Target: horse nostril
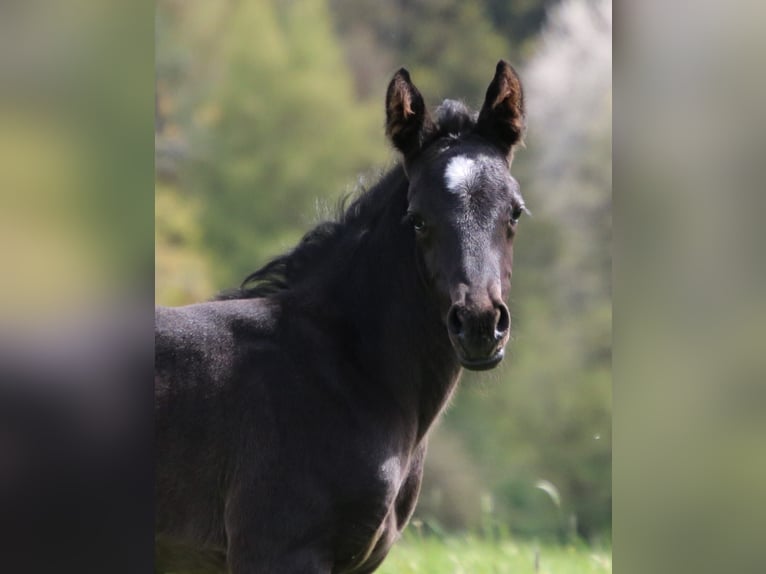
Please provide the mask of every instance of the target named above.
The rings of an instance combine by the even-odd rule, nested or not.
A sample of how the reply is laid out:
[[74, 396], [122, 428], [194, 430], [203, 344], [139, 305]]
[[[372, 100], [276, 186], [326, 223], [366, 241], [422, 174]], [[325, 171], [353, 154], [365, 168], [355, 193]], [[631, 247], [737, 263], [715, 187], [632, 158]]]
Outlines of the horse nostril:
[[448, 328], [451, 333], [456, 336], [459, 336], [463, 334], [463, 323], [459, 315], [458, 310], [456, 306], [452, 306], [448, 314], [447, 321]]
[[500, 304], [498, 307], [499, 314], [496, 325], [495, 330], [495, 335], [497, 339], [503, 338], [510, 328], [510, 317], [508, 309], [505, 304]]

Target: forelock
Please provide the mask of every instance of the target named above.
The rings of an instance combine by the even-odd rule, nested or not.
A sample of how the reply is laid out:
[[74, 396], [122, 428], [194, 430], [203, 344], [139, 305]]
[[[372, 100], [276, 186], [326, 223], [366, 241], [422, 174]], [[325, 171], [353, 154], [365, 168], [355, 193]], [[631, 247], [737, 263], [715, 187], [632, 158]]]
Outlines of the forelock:
[[447, 99], [435, 110], [436, 121], [438, 132], [438, 137], [458, 137], [473, 130], [476, 124], [477, 114], [471, 111], [463, 102]]

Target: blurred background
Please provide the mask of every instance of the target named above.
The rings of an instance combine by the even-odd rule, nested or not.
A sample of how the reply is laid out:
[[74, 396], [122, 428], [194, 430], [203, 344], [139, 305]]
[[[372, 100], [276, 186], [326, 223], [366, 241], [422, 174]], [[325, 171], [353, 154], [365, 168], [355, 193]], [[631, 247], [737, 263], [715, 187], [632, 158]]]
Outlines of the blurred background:
[[513, 170], [533, 216], [524, 219], [516, 242], [513, 289], [510, 304], [515, 329], [508, 358], [491, 374], [465, 374], [455, 401], [432, 435], [423, 491], [414, 522], [419, 532], [438, 536], [456, 534], [507, 535], [553, 543], [608, 545], [611, 541], [611, 127], [612, 105], [611, 66], [612, 10], [609, 0], [476, 0], [401, 0], [394, 2], [339, 0], [263, 0], [212, 2], [205, 0], [158, 0], [156, 7], [156, 204], [156, 299], [159, 304], [180, 305], [211, 298], [219, 290], [238, 285], [247, 274], [290, 247], [315, 223], [330, 216], [339, 198], [372, 181], [397, 161], [383, 134], [385, 86], [395, 70], [404, 65], [432, 107], [446, 98], [461, 99], [478, 110], [499, 58], [508, 59], [520, 73], [526, 89], [528, 116], [526, 148], [517, 152]]

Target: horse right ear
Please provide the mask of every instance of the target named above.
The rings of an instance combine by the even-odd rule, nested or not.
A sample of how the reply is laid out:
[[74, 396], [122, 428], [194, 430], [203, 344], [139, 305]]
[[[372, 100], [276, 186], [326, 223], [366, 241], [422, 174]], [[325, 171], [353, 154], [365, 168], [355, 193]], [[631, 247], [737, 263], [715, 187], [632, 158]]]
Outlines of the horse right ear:
[[513, 147], [522, 142], [525, 129], [525, 111], [523, 91], [520, 79], [511, 65], [501, 59], [497, 64], [495, 75], [487, 90], [485, 100], [477, 120], [477, 132], [493, 141], [508, 155], [512, 157]]
[[386, 102], [386, 134], [397, 149], [404, 155], [405, 159], [412, 157], [420, 150], [426, 137], [433, 128], [433, 124], [428, 113], [423, 97], [411, 81], [409, 72], [402, 67], [393, 77], [387, 89]]

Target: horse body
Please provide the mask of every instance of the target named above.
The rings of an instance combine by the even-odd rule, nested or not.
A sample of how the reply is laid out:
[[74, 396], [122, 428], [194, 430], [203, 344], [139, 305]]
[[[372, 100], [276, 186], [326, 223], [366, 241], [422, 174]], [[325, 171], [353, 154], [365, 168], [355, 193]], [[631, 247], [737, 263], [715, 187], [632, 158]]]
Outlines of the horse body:
[[[160, 445], [194, 444], [193, 450], [159, 452], [161, 490], [176, 497], [160, 496], [159, 529], [176, 530], [197, 543], [236, 546], [236, 531], [242, 531], [248, 549], [256, 538], [282, 569], [289, 561], [297, 531], [307, 536], [326, 538], [333, 566], [380, 562], [413, 510], [421, 479], [426, 432], [454, 389], [460, 368], [435, 308], [426, 306], [416, 314], [401, 290], [389, 300], [375, 287], [356, 292], [361, 282], [388, 287], [392, 280], [417, 300], [422, 286], [415, 276], [392, 277], [391, 271], [412, 269], [405, 258], [415, 250], [376, 249], [376, 242], [388, 240], [383, 220], [348, 262], [347, 273], [337, 273], [338, 282], [307, 286], [315, 295], [298, 290], [268, 298], [217, 301], [173, 309], [158, 309], [157, 330], [158, 413]], [[318, 292], [331, 294], [320, 308], [313, 304]], [[179, 480], [178, 467], [186, 469], [195, 480]], [[280, 530], [263, 517], [284, 517]], [[283, 555], [276, 555], [275, 548], [287, 542]], [[386, 251], [389, 261], [372, 255]], [[348, 310], [351, 305], [367, 311], [358, 313]], [[179, 491], [179, 485], [188, 485], [189, 492]]]
[[[221, 296], [220, 300], [174, 309], [158, 308], [156, 346], [157, 534], [202, 547], [223, 549], [232, 572], [349, 574], [375, 571], [414, 511], [422, 477], [428, 430], [451, 397], [463, 366], [484, 369], [499, 363], [511, 323], [501, 298], [507, 292], [510, 270], [504, 214], [500, 214], [502, 232], [495, 230], [493, 203], [484, 197], [479, 219], [466, 207], [459, 219], [463, 228], [475, 230], [473, 243], [459, 243], [448, 261], [459, 261], [456, 269], [445, 267], [411, 213], [414, 205], [431, 214], [444, 208], [414, 197], [413, 184], [425, 189], [439, 169], [453, 188], [444, 201], [466, 203], [471, 178], [498, 189], [494, 203], [516, 210], [521, 204], [510, 183], [492, 169], [507, 164], [508, 149], [472, 135], [440, 135], [419, 109], [423, 99], [401, 71], [392, 82], [387, 101], [389, 135], [406, 160], [350, 206], [340, 222], [319, 227], [307, 235], [295, 250], [256, 273], [257, 287]], [[496, 159], [493, 165], [470, 174], [465, 167], [478, 165], [488, 157]], [[479, 222], [486, 220], [486, 244], [479, 243]], [[498, 252], [492, 263], [477, 258], [495, 248]], [[461, 119], [471, 128], [476, 120], [467, 115]], [[499, 66], [495, 80], [509, 68]], [[430, 137], [436, 147], [423, 146]]]

